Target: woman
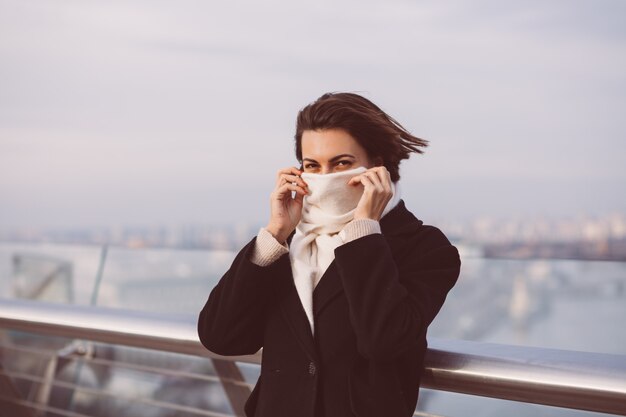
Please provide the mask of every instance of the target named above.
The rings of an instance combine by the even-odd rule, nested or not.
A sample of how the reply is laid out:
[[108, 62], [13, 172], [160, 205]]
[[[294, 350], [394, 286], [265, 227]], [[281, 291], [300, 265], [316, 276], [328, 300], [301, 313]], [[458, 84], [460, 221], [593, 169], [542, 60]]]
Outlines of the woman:
[[298, 113], [295, 141], [296, 156], [302, 166], [280, 169], [271, 198], [271, 215], [268, 224], [238, 253], [231, 266], [211, 293], [199, 316], [198, 329], [200, 340], [209, 350], [222, 355], [252, 354], [263, 348], [261, 374], [244, 408], [248, 417], [340, 417], [357, 416], [410, 417], [415, 409], [426, 347], [426, 331], [458, 277], [461, 268], [458, 251], [438, 228], [425, 224], [408, 211], [400, 197], [399, 164], [413, 152], [421, 153], [427, 142], [408, 133], [402, 126], [367, 99], [353, 93], [327, 93]]

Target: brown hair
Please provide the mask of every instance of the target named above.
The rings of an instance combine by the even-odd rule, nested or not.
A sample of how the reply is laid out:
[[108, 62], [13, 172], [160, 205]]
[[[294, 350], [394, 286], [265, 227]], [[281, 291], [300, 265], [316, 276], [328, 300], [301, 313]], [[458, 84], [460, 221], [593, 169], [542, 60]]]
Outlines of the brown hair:
[[411, 152], [424, 153], [419, 147], [428, 147], [428, 141], [412, 135], [394, 119], [369, 100], [357, 94], [333, 92], [324, 94], [315, 101], [299, 111], [297, 118], [295, 140], [295, 151], [298, 161], [302, 163], [302, 151], [301, 142], [303, 131], [308, 130], [343, 129], [349, 133], [365, 150], [370, 159], [381, 158], [391, 177], [394, 182], [399, 180], [399, 165], [401, 160], [409, 158]]

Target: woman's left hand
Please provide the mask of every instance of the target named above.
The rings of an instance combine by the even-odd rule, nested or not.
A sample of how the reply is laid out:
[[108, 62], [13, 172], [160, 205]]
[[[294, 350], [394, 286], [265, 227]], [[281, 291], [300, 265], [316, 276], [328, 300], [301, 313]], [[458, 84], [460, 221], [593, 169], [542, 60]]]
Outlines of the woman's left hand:
[[363, 184], [364, 191], [354, 213], [354, 220], [367, 219], [380, 220], [383, 212], [387, 204], [392, 198], [392, 182], [388, 170], [383, 166], [378, 166], [369, 169], [365, 172], [354, 177], [349, 180], [348, 185], [354, 185]]

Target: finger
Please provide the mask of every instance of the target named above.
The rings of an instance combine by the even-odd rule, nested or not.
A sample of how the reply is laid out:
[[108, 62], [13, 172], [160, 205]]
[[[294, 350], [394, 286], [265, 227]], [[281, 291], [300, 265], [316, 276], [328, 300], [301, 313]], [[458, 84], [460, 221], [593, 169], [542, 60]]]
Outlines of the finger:
[[305, 196], [307, 194], [306, 190], [298, 185], [294, 184], [290, 184], [288, 183], [280, 186], [276, 191], [279, 195], [283, 196], [289, 194], [290, 198], [291, 196], [291, 191], [295, 191], [298, 194], [302, 194], [300, 195]]
[[380, 170], [383, 185], [388, 192], [393, 193], [393, 182], [391, 179], [391, 175], [389, 171], [386, 167], [382, 166]]
[[376, 172], [380, 179], [383, 184], [388, 181], [389, 182], [391, 182], [391, 177], [390, 173], [385, 166], [378, 166], [373, 169], [373, 172]]
[[370, 178], [364, 175], [362, 175], [361, 180], [360, 182], [364, 185], [365, 189], [365, 191], [368, 191], [374, 188], [376, 188], [375, 187]]
[[386, 167], [384, 171], [383, 171], [385, 174], [385, 183], [390, 190], [393, 189], [392, 183], [394, 182], [392, 181], [391, 180], [391, 174]]
[[384, 167], [377, 167], [379, 168], [374, 171], [376, 173], [380, 182], [382, 186], [385, 191], [390, 192], [392, 189], [391, 184], [391, 180], [389, 171]]
[[276, 189], [286, 183], [295, 183], [301, 186], [306, 188], [308, 186], [305, 181], [300, 178], [300, 177], [293, 175], [282, 174], [277, 180], [275, 186]]
[[390, 173], [385, 166], [380, 166], [377, 171], [381, 177], [382, 178], [386, 177], [390, 179], [391, 179]]
[[296, 193], [294, 200], [297, 203], [301, 205], [303, 204], [304, 195], [300, 194], [301, 193]]
[[302, 174], [302, 171], [295, 167], [289, 167], [278, 170], [276, 178], [277, 178], [277, 185], [280, 180], [280, 179], [283, 174], [292, 175], [298, 176]]
[[389, 171], [387, 171], [386, 167], [382, 166], [377, 166], [372, 168], [371, 168], [366, 172], [374, 172], [378, 174], [379, 175], [381, 175]]
[[362, 175], [360, 174], [358, 175], [353, 177], [348, 181], [348, 185], [354, 185], [359, 184], [361, 183], [361, 179]]
[[371, 182], [376, 189], [376, 190], [380, 192], [384, 191], [384, 188], [380, 179], [376, 171], [371, 171], [365, 173], [367, 177]]
[[296, 183], [301, 186], [301, 187], [306, 188], [308, 187], [306, 183], [299, 176], [288, 174], [282, 174], [280, 178], [279, 177], [279, 182], [278, 186], [281, 186], [286, 183]]

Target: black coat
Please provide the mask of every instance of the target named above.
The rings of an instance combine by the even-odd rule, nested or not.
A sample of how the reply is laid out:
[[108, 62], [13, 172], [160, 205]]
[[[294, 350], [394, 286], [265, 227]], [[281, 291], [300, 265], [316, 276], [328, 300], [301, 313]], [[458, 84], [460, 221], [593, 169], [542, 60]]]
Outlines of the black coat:
[[402, 201], [380, 221], [382, 233], [364, 236], [335, 248], [335, 257], [313, 292], [315, 331], [314, 338], [294, 284], [288, 255], [284, 255], [272, 264], [263, 268], [249, 261], [255, 237], [237, 255], [230, 268], [211, 292], [199, 316], [198, 329], [200, 340], [210, 351], [223, 355], [253, 354], [263, 347], [263, 355], [260, 377], [245, 406], [246, 416], [253, 417], [404, 417], [411, 416], [415, 409], [426, 347], [426, 331], [459, 276], [460, 260], [457, 250], [437, 227], [424, 224], [408, 211]]

